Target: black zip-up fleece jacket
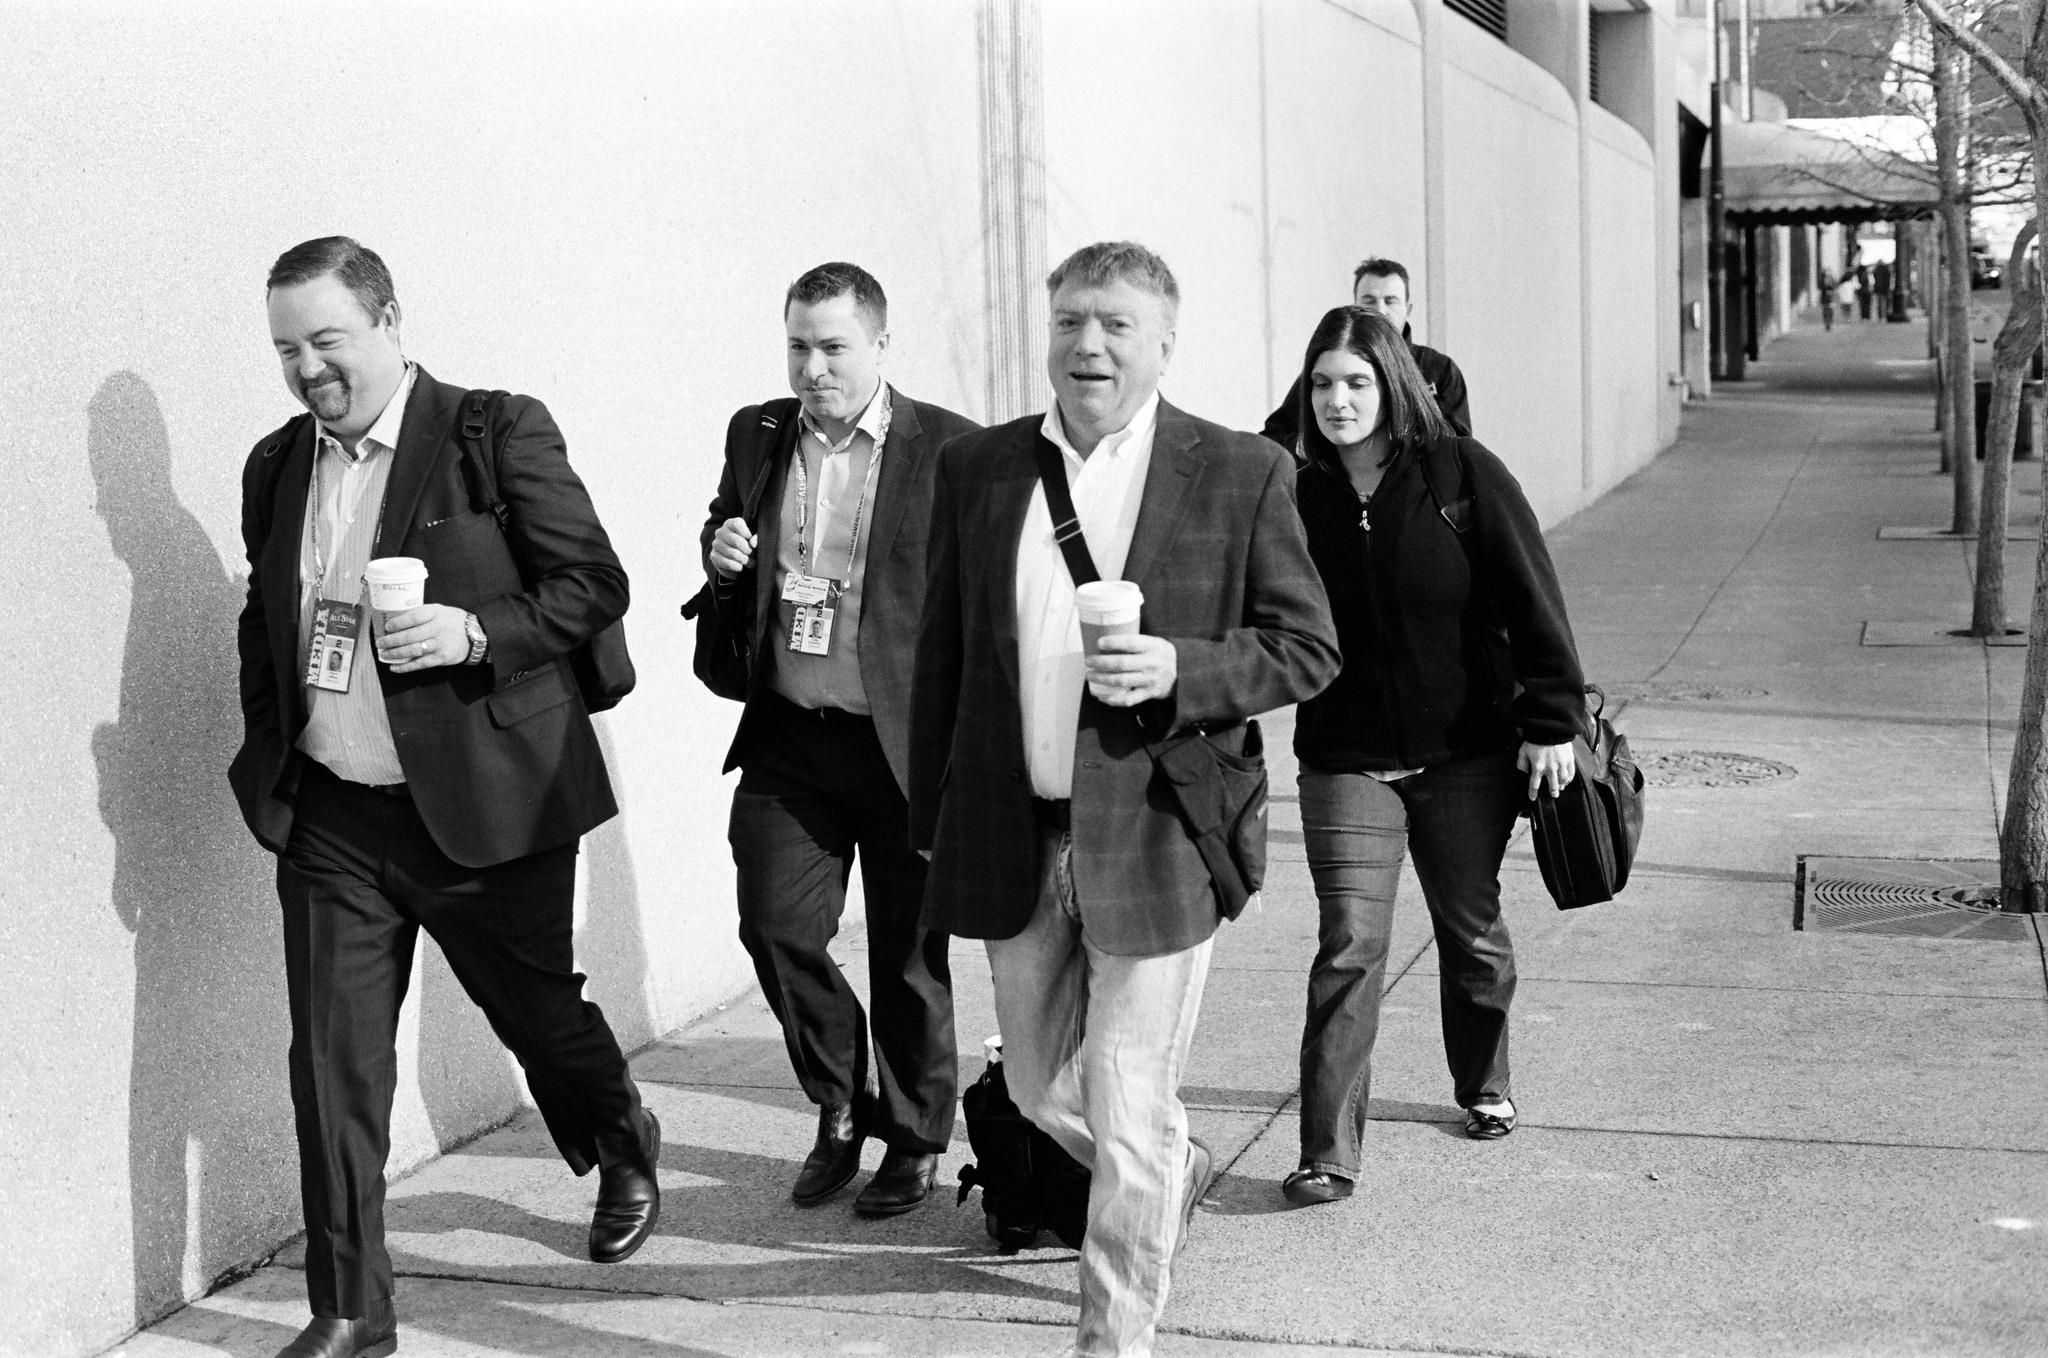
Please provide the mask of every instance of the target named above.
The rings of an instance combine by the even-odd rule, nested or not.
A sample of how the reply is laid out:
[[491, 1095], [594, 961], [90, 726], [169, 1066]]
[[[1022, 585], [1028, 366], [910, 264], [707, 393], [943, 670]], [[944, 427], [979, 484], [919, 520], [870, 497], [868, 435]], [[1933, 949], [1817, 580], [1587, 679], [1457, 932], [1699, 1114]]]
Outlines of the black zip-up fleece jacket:
[[[1583, 678], [1557, 577], [1534, 513], [1514, 476], [1496, 456], [1474, 439], [1450, 437], [1431, 447], [1407, 446], [1392, 461], [1367, 508], [1339, 465], [1317, 458], [1300, 472], [1296, 491], [1310, 549], [1329, 596], [1345, 664], [1337, 680], [1299, 708], [1293, 745], [1301, 765], [1329, 773], [1421, 768], [1519, 743], [1560, 744], [1583, 732]], [[1470, 523], [1462, 537], [1439, 511], [1421, 467], [1429, 457], [1452, 517]]]

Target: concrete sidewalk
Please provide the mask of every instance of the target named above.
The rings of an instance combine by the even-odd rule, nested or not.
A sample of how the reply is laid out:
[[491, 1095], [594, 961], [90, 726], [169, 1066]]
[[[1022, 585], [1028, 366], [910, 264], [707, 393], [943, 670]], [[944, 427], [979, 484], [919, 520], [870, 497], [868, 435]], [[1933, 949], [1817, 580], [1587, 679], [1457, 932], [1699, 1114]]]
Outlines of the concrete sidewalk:
[[[1461, 1136], [1440, 1049], [1433, 947], [1412, 878], [1405, 884], [1378, 1057], [1364, 1179], [1348, 1203], [1288, 1211], [1277, 1182], [1297, 1162], [1296, 1049], [1317, 914], [1301, 852], [1285, 716], [1268, 723], [1276, 751], [1275, 866], [1263, 913], [1223, 930], [1185, 1096], [1223, 1166], [1177, 1269], [1162, 1355], [1364, 1352], [1515, 1355], [2048, 1354], [2048, 972], [2032, 921], [2004, 941], [1792, 929], [1797, 858], [1992, 858], [2024, 650], [1955, 644], [1879, 648], [1860, 644], [1867, 620], [1924, 623], [1930, 635], [1967, 622], [1968, 547], [1954, 542], [1878, 541], [1879, 527], [1946, 522], [1947, 484], [1936, 476], [1922, 327], [1848, 324], [1780, 339], [1744, 384], [1689, 412], [1680, 446], [1552, 537], [1589, 674], [1624, 701], [1620, 722], [1656, 779], [1636, 877], [1621, 901], [1565, 915], [1553, 909], [1520, 843], [1504, 876], [1523, 982], [1515, 1007], [1518, 1133], [1495, 1144]], [[625, 1266], [580, 1262], [592, 1185], [566, 1175], [531, 1114], [393, 1185], [389, 1219], [407, 1355], [1055, 1355], [1069, 1339], [1076, 1294], [1071, 1253], [996, 1254], [977, 1209], [943, 1200], [884, 1224], [856, 1220], [848, 1194], [808, 1212], [786, 1198], [814, 1124], [757, 994], [641, 1052], [634, 1066], [666, 1128], [662, 1233]], [[267, 1358], [305, 1319], [290, 1248], [271, 1265], [127, 1343], [132, 1358], [215, 1354]], [[993, 1023], [985, 962], [976, 946], [954, 948], [964, 1082]], [[2033, 544], [2013, 544], [2014, 611], [2024, 618]], [[2018, 517], [2039, 521], [2038, 472], [2022, 464]], [[942, 1171], [947, 1182], [968, 1158], [963, 1130]]]

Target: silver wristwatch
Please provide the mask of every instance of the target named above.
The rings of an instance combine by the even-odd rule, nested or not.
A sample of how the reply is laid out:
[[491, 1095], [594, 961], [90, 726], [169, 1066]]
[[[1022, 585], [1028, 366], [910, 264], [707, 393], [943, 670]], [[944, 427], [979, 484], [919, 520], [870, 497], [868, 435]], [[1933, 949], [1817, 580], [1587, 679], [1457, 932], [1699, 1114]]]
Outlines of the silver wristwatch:
[[464, 624], [465, 632], [469, 642], [469, 649], [465, 663], [473, 665], [481, 663], [488, 657], [489, 641], [478, 617], [473, 613], [466, 613]]

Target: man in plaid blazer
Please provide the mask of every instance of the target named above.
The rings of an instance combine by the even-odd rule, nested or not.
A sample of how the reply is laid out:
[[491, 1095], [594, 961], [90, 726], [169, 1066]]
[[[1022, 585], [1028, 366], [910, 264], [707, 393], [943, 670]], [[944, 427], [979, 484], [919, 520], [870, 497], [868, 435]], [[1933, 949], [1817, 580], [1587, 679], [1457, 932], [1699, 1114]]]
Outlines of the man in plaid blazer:
[[[939, 453], [925, 608], [912, 693], [911, 840], [932, 855], [924, 921], [933, 930], [987, 940], [1009, 1089], [1023, 1111], [1093, 1172], [1081, 1274], [1078, 1354], [1147, 1355], [1167, 1294], [1172, 1257], [1210, 1174], [1208, 1149], [1191, 1140], [1177, 1090], [1195, 1024], [1220, 911], [1217, 894], [1171, 791], [1155, 773], [1147, 744], [1195, 726], [1235, 752], [1248, 717], [1316, 694], [1340, 667], [1334, 627], [1295, 507], [1293, 463], [1276, 445], [1188, 416], [1157, 397], [1172, 348], [1179, 289], [1165, 263], [1142, 246], [1120, 241], [1081, 249], [1051, 274], [1053, 411], [954, 439]], [[1056, 450], [1088, 548], [1103, 579], [1135, 581], [1145, 595], [1139, 635], [1105, 637], [1084, 661], [1073, 592], [1038, 470], [1042, 446]]]

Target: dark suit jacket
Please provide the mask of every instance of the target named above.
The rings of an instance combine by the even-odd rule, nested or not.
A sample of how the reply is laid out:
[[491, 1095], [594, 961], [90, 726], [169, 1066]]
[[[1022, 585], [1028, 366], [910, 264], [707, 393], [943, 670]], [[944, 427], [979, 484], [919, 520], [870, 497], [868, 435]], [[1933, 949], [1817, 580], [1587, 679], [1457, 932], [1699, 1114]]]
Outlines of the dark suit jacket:
[[[626, 577], [544, 404], [524, 395], [502, 400], [491, 439], [500, 447], [499, 494], [511, 512], [505, 531], [471, 496], [454, 427], [464, 389], [435, 381], [421, 368], [409, 398], [372, 556], [414, 556], [428, 566], [425, 599], [477, 613], [490, 640], [491, 658], [482, 665], [439, 667], [401, 675], [375, 665], [402, 770], [423, 821], [441, 850], [464, 867], [486, 867], [570, 842], [617, 812], [602, 756], [566, 658], [569, 652], [625, 613], [629, 597]], [[297, 437], [279, 447], [273, 434], [253, 449], [244, 471], [243, 531], [251, 575], [238, 630], [245, 740], [230, 769], [231, 782], [251, 831], [273, 853], [287, 845], [303, 757], [293, 748], [308, 719], [300, 645], [298, 560], [313, 457], [312, 421], [306, 420]]]
[[[1409, 347], [1418, 369], [1436, 400], [1440, 410], [1457, 435], [1470, 438], [1472, 429], [1466, 380], [1454, 360], [1442, 352], [1410, 341]], [[1301, 427], [1302, 381], [1298, 375], [1281, 405], [1269, 416], [1262, 430], [1264, 436], [1290, 450], [1294, 450]]]
[[[1221, 909], [1198, 851], [1145, 747], [1174, 730], [1199, 725], [1233, 753], [1241, 749], [1246, 718], [1315, 695], [1340, 667], [1333, 621], [1296, 512], [1293, 462], [1269, 441], [1198, 420], [1163, 402], [1125, 575], [1144, 591], [1141, 631], [1175, 642], [1178, 680], [1171, 696], [1131, 709], [1111, 708], [1084, 694], [1079, 717], [1071, 806], [1076, 887], [1088, 939], [1106, 952], [1155, 956], [1194, 946], [1214, 933]], [[930, 576], [915, 675], [910, 800], [912, 843], [933, 851], [924, 918], [931, 929], [969, 937], [1012, 938], [1027, 924], [1037, 901], [1036, 834], [1023, 746], [1015, 570], [1022, 525], [1037, 482], [1035, 455], [1042, 417], [1034, 416], [954, 440], [941, 451], [933, 513]]]
[[[870, 519], [858, 642], [861, 680], [885, 755], [900, 787], [908, 787], [911, 672], [924, 596], [933, 476], [938, 448], [952, 437], [978, 429], [973, 421], [943, 408], [910, 399], [891, 387], [892, 412]], [[743, 764], [772, 689], [767, 679], [775, 662], [773, 617], [777, 606], [773, 567], [780, 544], [780, 508], [799, 427], [799, 402], [793, 397], [740, 409], [729, 423], [724, 470], [701, 537], [705, 574], [714, 581], [713, 607], [750, 607], [754, 621], [754, 660], [749, 695], [724, 766], [726, 772]], [[709, 562], [709, 546], [719, 526], [732, 517], [746, 518], [758, 534], [753, 565], [732, 581], [723, 580]]]

